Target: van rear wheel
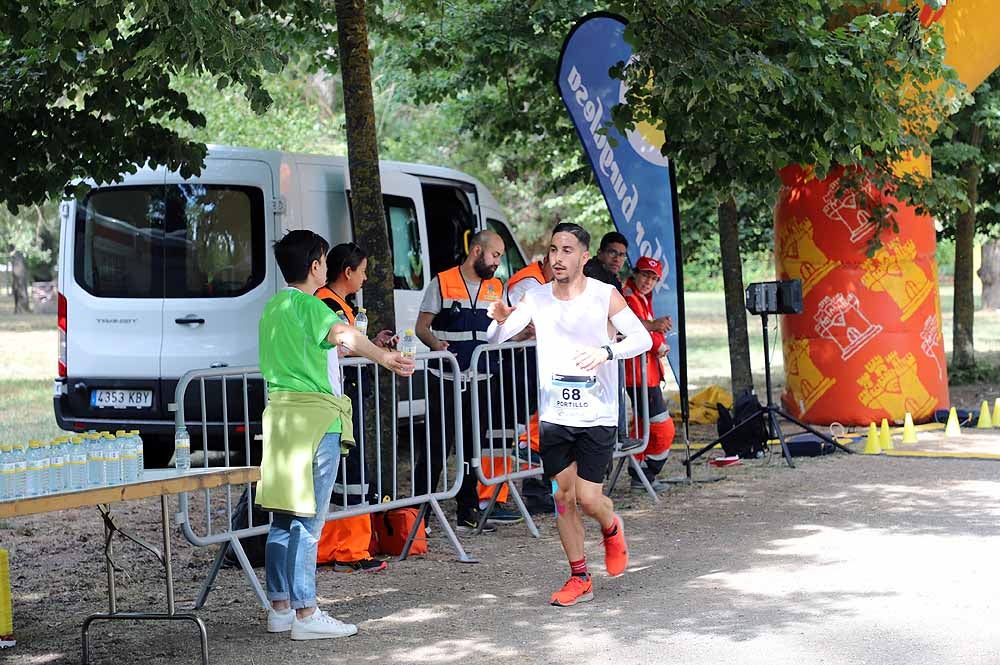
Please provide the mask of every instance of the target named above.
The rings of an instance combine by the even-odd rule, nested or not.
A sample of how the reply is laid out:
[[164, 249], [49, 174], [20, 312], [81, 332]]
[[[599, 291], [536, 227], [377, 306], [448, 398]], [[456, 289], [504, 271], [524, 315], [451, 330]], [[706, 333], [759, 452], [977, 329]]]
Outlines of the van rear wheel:
[[143, 436], [143, 451], [145, 468], [152, 469], [167, 468], [174, 454], [174, 445], [173, 436], [148, 434]]

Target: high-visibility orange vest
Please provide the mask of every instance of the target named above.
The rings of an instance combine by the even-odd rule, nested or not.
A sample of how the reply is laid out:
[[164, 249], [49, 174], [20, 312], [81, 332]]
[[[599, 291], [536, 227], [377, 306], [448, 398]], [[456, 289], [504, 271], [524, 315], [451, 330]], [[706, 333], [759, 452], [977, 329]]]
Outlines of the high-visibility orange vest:
[[509, 294], [516, 284], [525, 279], [534, 279], [540, 284], [545, 285], [548, 280], [545, 279], [541, 262], [533, 262], [520, 270], [510, 277], [507, 283], [507, 290]]
[[353, 308], [341, 297], [326, 286], [319, 288], [314, 295], [325, 302], [335, 311], [342, 311], [347, 319], [348, 324], [353, 326], [355, 321], [355, 316]]
[[[465, 370], [470, 368], [472, 353], [476, 347], [486, 343], [486, 332], [491, 322], [486, 312], [490, 304], [503, 299], [503, 283], [497, 278], [482, 280], [477, 294], [470, 294], [467, 287], [459, 266], [439, 273], [438, 277], [442, 301], [442, 308], [432, 321], [431, 327], [438, 338], [449, 343], [448, 350], [456, 356], [460, 369]], [[486, 371], [485, 362], [479, 371]]]

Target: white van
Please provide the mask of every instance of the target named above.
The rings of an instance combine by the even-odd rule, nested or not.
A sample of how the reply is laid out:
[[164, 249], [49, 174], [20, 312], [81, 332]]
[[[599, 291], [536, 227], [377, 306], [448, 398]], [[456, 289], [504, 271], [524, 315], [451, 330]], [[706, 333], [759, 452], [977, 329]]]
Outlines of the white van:
[[[258, 364], [257, 326], [264, 303], [285, 284], [273, 259], [271, 244], [289, 230], [312, 229], [333, 244], [355, 240], [350, 209], [350, 189], [346, 158], [212, 146], [200, 177], [184, 179], [177, 173], [145, 168], [110, 185], [93, 186], [83, 198], [63, 203], [58, 277], [59, 364], [54, 390], [54, 411], [60, 428], [75, 431], [139, 428], [146, 444], [147, 464], [164, 464], [172, 453], [173, 419], [168, 409], [178, 378], [191, 369]], [[434, 275], [462, 261], [469, 233], [488, 227], [501, 234], [508, 248], [497, 275], [504, 280], [526, 264], [496, 200], [478, 180], [456, 170], [417, 164], [381, 162], [381, 179], [394, 268], [396, 329], [413, 328], [424, 289]], [[222, 434], [221, 389], [205, 405], [215, 434]], [[242, 422], [241, 388], [234, 381], [228, 400], [231, 421]], [[196, 391], [190, 391], [184, 408], [193, 424], [202, 418]], [[259, 383], [250, 386], [251, 413], [260, 413], [264, 391]]]

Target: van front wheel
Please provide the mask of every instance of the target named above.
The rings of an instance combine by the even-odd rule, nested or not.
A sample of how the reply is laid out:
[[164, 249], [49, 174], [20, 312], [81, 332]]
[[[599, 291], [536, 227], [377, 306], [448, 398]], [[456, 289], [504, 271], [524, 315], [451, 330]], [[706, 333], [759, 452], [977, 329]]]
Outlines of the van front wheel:
[[144, 466], [148, 469], [152, 469], [167, 468], [174, 454], [174, 441], [172, 436], [149, 434], [142, 436], [143, 444]]

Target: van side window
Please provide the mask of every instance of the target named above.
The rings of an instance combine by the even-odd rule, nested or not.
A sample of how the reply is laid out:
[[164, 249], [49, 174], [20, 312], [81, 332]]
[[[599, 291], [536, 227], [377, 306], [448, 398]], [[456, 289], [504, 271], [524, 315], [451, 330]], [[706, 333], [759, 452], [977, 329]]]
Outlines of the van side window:
[[177, 185], [154, 185], [115, 187], [92, 190], [77, 210], [74, 271], [78, 284], [94, 296], [114, 298], [193, 298], [234, 297], [252, 290], [263, 282], [266, 271], [266, 252], [263, 192], [258, 188], [184, 183]]
[[186, 183], [167, 187], [167, 207], [168, 213], [166, 253], [166, 298], [195, 298], [234, 297], [250, 291], [263, 282], [266, 269], [266, 258], [263, 193], [260, 189], [251, 187], [221, 186]]
[[526, 264], [515, 243], [507, 226], [503, 223], [497, 220], [491, 219], [487, 219], [487, 225], [489, 229], [497, 233], [503, 239], [506, 249], [499, 266], [495, 274], [495, 276], [505, 282], [515, 273], [525, 267]]
[[423, 290], [424, 280], [417, 214], [414, 202], [410, 199], [396, 196], [384, 196], [384, 207], [393, 262], [394, 288], [402, 290]]
[[74, 258], [74, 272], [77, 283], [90, 294], [98, 297], [121, 298], [163, 298], [163, 249], [166, 208], [163, 196], [163, 186], [146, 186], [109, 188], [91, 191], [77, 208], [75, 228], [75, 245], [78, 249]]

